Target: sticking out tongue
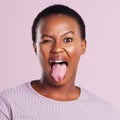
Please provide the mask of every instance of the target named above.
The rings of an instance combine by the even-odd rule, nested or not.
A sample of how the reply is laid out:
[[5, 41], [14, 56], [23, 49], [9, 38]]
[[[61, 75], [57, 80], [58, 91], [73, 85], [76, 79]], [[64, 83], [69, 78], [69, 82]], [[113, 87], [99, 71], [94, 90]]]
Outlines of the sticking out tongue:
[[51, 74], [53, 78], [57, 81], [59, 81], [63, 79], [65, 75], [67, 67], [66, 64], [54, 64], [52, 67], [52, 74]]

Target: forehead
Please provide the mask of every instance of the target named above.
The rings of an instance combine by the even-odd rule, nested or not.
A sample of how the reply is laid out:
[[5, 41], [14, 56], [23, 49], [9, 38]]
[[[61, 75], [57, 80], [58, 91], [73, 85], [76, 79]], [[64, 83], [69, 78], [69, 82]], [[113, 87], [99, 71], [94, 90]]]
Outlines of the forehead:
[[57, 20], [58, 19], [62, 21], [63, 20], [68, 20], [68, 23], [70, 21], [78, 23], [78, 21], [73, 17], [69, 15], [59, 13], [57, 14], [51, 14], [46, 16], [42, 18], [41, 19], [39, 23], [42, 21], [52, 20], [50, 19], [54, 20]]
[[46, 29], [53, 29], [54, 27], [58, 27], [59, 25], [59, 28], [65, 27], [63, 28], [67, 27], [65, 28], [70, 28], [74, 30], [79, 30], [80, 33], [80, 27], [76, 19], [75, 19], [71, 16], [63, 14], [52, 14], [50, 15], [49, 15], [41, 19], [38, 25], [38, 28], [43, 30]]

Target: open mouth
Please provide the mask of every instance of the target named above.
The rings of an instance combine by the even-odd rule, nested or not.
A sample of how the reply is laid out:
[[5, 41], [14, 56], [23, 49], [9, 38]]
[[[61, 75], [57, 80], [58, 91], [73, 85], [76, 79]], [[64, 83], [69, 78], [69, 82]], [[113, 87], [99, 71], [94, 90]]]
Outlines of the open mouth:
[[57, 61], [50, 60], [51, 69], [53, 65], [57, 64], [61, 65], [66, 64], [64, 65], [68, 66], [68, 62], [63, 60], [55, 60]]
[[51, 75], [56, 81], [60, 81], [64, 79], [65, 75], [67, 70], [68, 62], [63, 60], [50, 60], [51, 70]]

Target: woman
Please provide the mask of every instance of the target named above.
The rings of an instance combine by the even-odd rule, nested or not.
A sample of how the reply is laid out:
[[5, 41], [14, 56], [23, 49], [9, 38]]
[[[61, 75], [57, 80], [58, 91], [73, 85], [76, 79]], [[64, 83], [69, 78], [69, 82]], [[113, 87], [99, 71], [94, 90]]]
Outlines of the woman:
[[62, 5], [54, 5], [47, 8], [40, 12], [34, 21], [32, 28], [32, 32], [33, 46], [35, 52], [42, 67], [42, 76], [40, 80], [36, 80], [29, 82], [23, 84], [17, 87], [2, 91], [0, 94], [0, 120], [112, 120], [117, 118], [112, 118], [112, 109], [110, 104], [93, 94], [82, 88], [75, 86], [75, 79], [78, 63], [80, 58], [85, 52], [86, 47], [85, 32], [85, 25], [80, 15], [70, 8], [66, 6]]

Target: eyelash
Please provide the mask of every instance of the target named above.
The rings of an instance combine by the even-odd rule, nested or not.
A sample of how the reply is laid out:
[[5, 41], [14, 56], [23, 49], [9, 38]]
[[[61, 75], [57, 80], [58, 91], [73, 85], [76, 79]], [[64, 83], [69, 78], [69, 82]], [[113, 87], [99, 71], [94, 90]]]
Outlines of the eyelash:
[[73, 39], [69, 37], [67, 38], [66, 39], [65, 37], [64, 42], [72, 42]]
[[[74, 40], [72, 38], [68, 37], [63, 40], [66, 44], [67, 43], [72, 42]], [[54, 41], [47, 39], [49, 40], [45, 39], [47, 40], [43, 40], [40, 42], [44, 44], [45, 43], [52, 43]]]
[[40, 43], [45, 43], [52, 42], [52, 40], [44, 40]]

